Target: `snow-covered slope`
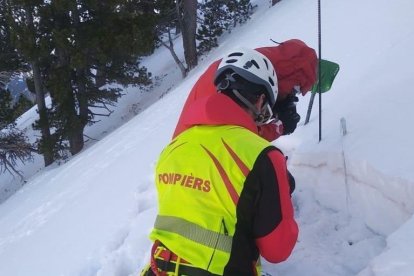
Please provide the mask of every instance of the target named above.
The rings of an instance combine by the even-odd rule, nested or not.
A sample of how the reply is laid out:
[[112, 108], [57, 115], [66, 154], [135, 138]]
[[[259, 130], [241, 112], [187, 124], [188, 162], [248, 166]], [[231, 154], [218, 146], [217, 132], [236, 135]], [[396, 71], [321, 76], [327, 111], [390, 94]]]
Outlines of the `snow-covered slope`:
[[[341, 70], [331, 91], [323, 95], [323, 141], [318, 142], [317, 100], [309, 124], [298, 128], [296, 132], [275, 142], [289, 157], [289, 166], [296, 177], [297, 187], [294, 198], [297, 219], [300, 225], [300, 237], [292, 256], [283, 264], [273, 265], [264, 262], [264, 270], [272, 275], [408, 275], [414, 275], [414, 218], [414, 175], [412, 158], [414, 150], [410, 142], [414, 132], [410, 125], [414, 112], [411, 107], [414, 97], [409, 84], [414, 74], [411, 46], [414, 41], [414, 4], [411, 0], [322, 1], [323, 29], [323, 57], [340, 63]], [[248, 23], [225, 36], [220, 47], [212, 51], [184, 81], [180, 82], [178, 73], [167, 75], [162, 85], [166, 90], [172, 83], [176, 87], [151, 106], [65, 164], [46, 169], [29, 179], [28, 183], [0, 206], [0, 275], [120, 275], [137, 275], [148, 260], [150, 243], [147, 237], [156, 214], [156, 195], [153, 183], [154, 165], [161, 150], [168, 143], [187, 93], [208, 64], [235, 46], [256, 47], [270, 45], [269, 37], [279, 41], [297, 37], [317, 48], [317, 12], [316, 1], [301, 0], [293, 1], [284, 0], [270, 9], [267, 1], [257, 1], [259, 8]], [[164, 68], [169, 58], [161, 51], [146, 61], [155, 68]], [[298, 108], [304, 117], [309, 99], [309, 95], [300, 99]], [[340, 132], [340, 118], [346, 119], [348, 133], [343, 137]], [[129, 109], [132, 103], [120, 102], [120, 108]]]

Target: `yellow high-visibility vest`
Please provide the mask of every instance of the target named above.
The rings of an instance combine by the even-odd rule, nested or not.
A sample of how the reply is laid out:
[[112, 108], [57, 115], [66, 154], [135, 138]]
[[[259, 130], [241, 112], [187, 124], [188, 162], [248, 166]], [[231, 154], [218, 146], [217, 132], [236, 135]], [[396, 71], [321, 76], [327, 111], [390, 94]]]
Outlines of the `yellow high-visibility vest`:
[[158, 203], [159, 209], [155, 224], [150, 236], [151, 240], [159, 240], [173, 252], [193, 265], [216, 274], [222, 275], [225, 266], [229, 260], [236, 223], [236, 206], [246, 178], [252, 168], [258, 156], [270, 143], [254, 133], [242, 127], [229, 125], [217, 126], [200, 125], [192, 127], [181, 134], [166, 147], [161, 154], [156, 169], [156, 185], [158, 193]]

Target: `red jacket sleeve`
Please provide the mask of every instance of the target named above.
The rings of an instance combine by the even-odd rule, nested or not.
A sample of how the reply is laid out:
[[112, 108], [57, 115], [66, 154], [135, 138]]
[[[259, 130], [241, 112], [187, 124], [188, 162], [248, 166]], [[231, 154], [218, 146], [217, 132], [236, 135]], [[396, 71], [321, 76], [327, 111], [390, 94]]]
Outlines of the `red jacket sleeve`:
[[273, 167], [276, 179], [272, 183], [277, 187], [264, 187], [262, 193], [263, 194], [267, 193], [268, 190], [273, 192], [273, 196], [265, 196], [268, 197], [261, 200], [270, 202], [267, 203], [267, 210], [262, 211], [268, 215], [273, 213], [273, 217], [267, 217], [266, 223], [272, 225], [271, 229], [267, 229], [265, 234], [256, 238], [256, 244], [260, 252], [260, 255], [270, 262], [275, 263], [281, 262], [287, 259], [290, 255], [296, 243], [298, 236], [298, 227], [294, 217], [293, 207], [290, 195], [289, 185], [285, 158], [282, 153], [276, 150], [272, 150], [267, 153]]

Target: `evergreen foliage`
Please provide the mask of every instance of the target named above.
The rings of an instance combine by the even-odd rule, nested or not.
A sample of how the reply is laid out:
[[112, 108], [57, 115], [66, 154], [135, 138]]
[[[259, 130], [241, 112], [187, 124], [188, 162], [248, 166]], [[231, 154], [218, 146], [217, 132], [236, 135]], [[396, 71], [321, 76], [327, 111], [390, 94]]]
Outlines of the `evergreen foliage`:
[[9, 91], [0, 89], [0, 172], [4, 172], [7, 171], [18, 175], [23, 178], [23, 177], [15, 168], [17, 161], [24, 163], [32, 159], [33, 146], [28, 141], [23, 132], [16, 129], [15, 126], [15, 119], [19, 116], [20, 108], [23, 108], [23, 104], [25, 101], [19, 99], [20, 104], [16, 104], [13, 108], [11, 95]]
[[[176, 2], [175, 4], [174, 1], [166, 0], [155, 0], [154, 3], [154, 8], [156, 19], [157, 35], [161, 35], [165, 33], [169, 30], [179, 28], [177, 8]], [[180, 11], [182, 9], [180, 3], [178, 7]], [[180, 32], [180, 30], [176, 30], [176, 34]]]
[[[36, 101], [39, 117], [41, 136], [41, 140], [48, 141], [49, 146], [53, 144], [50, 141], [50, 136], [49, 120], [47, 116], [47, 108], [45, 102], [44, 76], [42, 74], [41, 69], [48, 65], [50, 61], [50, 53], [53, 48], [50, 42], [50, 34], [48, 29], [44, 27], [44, 11], [49, 2], [34, 0], [7, 0], [7, 6], [8, 20], [13, 44], [16, 48], [29, 67], [26, 71], [33, 78], [34, 91], [30, 90], [36, 93]], [[40, 151], [43, 155], [46, 166], [50, 165], [54, 160], [51, 146]]]
[[109, 106], [114, 105], [121, 94], [121, 85], [146, 85], [151, 83], [150, 75], [145, 68], [139, 65], [140, 56], [152, 53], [154, 46], [154, 17], [149, 4], [139, 1], [117, 0], [103, 1], [91, 0], [49, 1], [23, 0], [11, 1], [14, 21], [14, 34], [18, 48], [28, 60], [35, 61], [39, 68], [41, 77], [41, 84], [49, 93], [52, 99], [52, 107], [46, 111], [48, 121], [39, 118], [35, 126], [40, 129], [47, 123], [54, 130], [49, 141], [41, 140], [39, 144], [42, 153], [51, 146], [56, 156], [61, 149], [68, 148], [73, 155], [79, 152], [84, 146], [83, 132], [86, 125], [94, 123], [96, 116], [109, 116], [111, 112]]
[[253, 8], [249, 0], [206, 0], [199, 4], [200, 23], [197, 31], [198, 49], [199, 55], [209, 51], [213, 48], [218, 46], [217, 39], [226, 31], [230, 31], [238, 24], [243, 24], [250, 18]]
[[[172, 30], [179, 32], [182, 28], [187, 68], [182, 67], [184, 73], [198, 62], [190, 47], [193, 43], [192, 30], [183, 28], [187, 25], [193, 25], [196, 0], [178, 1], [161, 0], [151, 1], [110, 0], [106, 1], [90, 0], [46, 1], [38, 0], [0, 0], [0, 71], [5, 70], [9, 72], [26, 71], [32, 76], [27, 78], [29, 90], [37, 94], [39, 117], [34, 127], [41, 130], [42, 136], [38, 143], [39, 152], [44, 154], [46, 166], [56, 158], [61, 158], [69, 153], [76, 154], [83, 148], [84, 142], [83, 134], [85, 126], [95, 123], [99, 116], [108, 116], [112, 113], [111, 106], [115, 105], [121, 94], [121, 86], [134, 85], [147, 85], [151, 83], [151, 74], [139, 64], [140, 57], [152, 53], [160, 35], [168, 33]], [[219, 0], [215, 1], [203, 1], [199, 6], [200, 23], [197, 35], [199, 53], [206, 52], [217, 45], [217, 38], [224, 32], [245, 21], [249, 18], [252, 8], [249, 0]], [[11, 107], [7, 92], [3, 91], [0, 102], [3, 106], [1, 115], [3, 123], [10, 122], [30, 107], [30, 103], [21, 97], [15, 107]], [[53, 101], [50, 107], [45, 106], [44, 97], [47, 92]], [[169, 50], [175, 54], [170, 36]]]
[[19, 97], [15, 104], [13, 104], [13, 100], [10, 91], [6, 90], [2, 90], [0, 87], [0, 130], [1, 130], [10, 126], [15, 126], [15, 120], [33, 106], [33, 103], [29, 100], [21, 93]]
[[23, 67], [23, 62], [16, 49], [12, 43], [12, 36], [10, 30], [8, 7], [6, 0], [0, 0], [0, 72], [13, 72], [17, 71]]
[[[7, 1], [3, 0], [0, 0], [0, 129], [5, 127], [4, 123], [7, 125], [13, 123], [17, 113], [16, 107], [13, 107], [11, 94], [7, 89], [7, 85], [14, 74], [20, 71], [27, 70], [27, 65], [21, 58], [13, 44], [11, 30]], [[22, 104], [28, 104], [27, 102], [23, 103], [23, 99], [21, 99], [19, 105], [20, 110]]]
[[30, 143], [27, 142], [27, 138], [22, 132], [15, 129], [10, 129], [7, 131], [0, 131], [0, 172], [4, 172], [7, 171], [18, 175], [23, 178], [19, 171], [16, 170], [16, 166], [18, 161], [24, 163], [32, 159], [32, 152], [35, 151]]
[[242, 24], [249, 20], [253, 10], [253, 7], [249, 0], [229, 0], [231, 1], [227, 1], [227, 5], [229, 12], [230, 13], [232, 17], [231, 22], [232, 20], [232, 27], [236, 27], [237, 24]]
[[[154, 1], [154, 9], [156, 16], [157, 42], [167, 48], [170, 52], [176, 63], [180, 68], [183, 78], [186, 76], [189, 70], [197, 65], [198, 60], [196, 42], [197, 14], [197, 1], [195, 0], [169, 1], [165, 0]], [[174, 30], [176, 35], [181, 33], [183, 43], [185, 63], [179, 59], [174, 48]]]
[[209, 51], [213, 48], [218, 46], [217, 38], [222, 35], [224, 31], [228, 28], [228, 23], [230, 19], [228, 15], [225, 3], [228, 1], [222, 0], [218, 0], [216, 1], [205, 1], [200, 5], [199, 9], [202, 16], [202, 22], [199, 26], [197, 32], [197, 40], [199, 41], [198, 48], [199, 54], [201, 54]]
[[14, 123], [14, 112], [12, 104], [12, 98], [10, 92], [6, 90], [1, 90], [0, 88], [0, 131], [5, 128]]
[[15, 120], [31, 108], [34, 106], [33, 102], [28, 99], [22, 94], [20, 94], [16, 103], [14, 104], [13, 109], [13, 114], [14, 120]]
[[13, 44], [9, 14], [9, 7], [5, 0], [0, 0], [0, 172], [6, 171], [22, 176], [15, 168], [17, 162], [20, 161], [23, 163], [31, 159], [32, 157], [33, 148], [23, 133], [15, 128], [15, 120], [23, 106], [23, 99], [18, 104], [19, 108], [13, 107], [11, 93], [7, 89], [7, 85], [13, 73], [22, 70], [27, 70], [27, 65], [21, 58]]

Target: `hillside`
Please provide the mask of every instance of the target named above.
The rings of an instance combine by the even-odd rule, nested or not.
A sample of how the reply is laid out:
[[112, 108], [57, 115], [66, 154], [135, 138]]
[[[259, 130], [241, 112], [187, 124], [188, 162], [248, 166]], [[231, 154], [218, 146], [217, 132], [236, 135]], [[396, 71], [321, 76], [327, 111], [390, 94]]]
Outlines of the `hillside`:
[[[289, 156], [289, 166], [296, 178], [297, 188], [293, 197], [301, 235], [292, 255], [286, 262], [276, 265], [264, 263], [264, 271], [270, 275], [359, 276], [414, 275], [414, 218], [414, 170], [411, 121], [414, 111], [411, 107], [414, 97], [410, 90], [410, 82], [414, 73], [412, 47], [414, 40], [414, 2], [407, 0], [385, 1], [346, 1], [323, 1], [322, 57], [340, 63], [341, 70], [331, 91], [322, 96], [323, 128], [322, 141], [318, 143], [318, 106], [316, 100], [310, 123], [304, 127], [303, 120], [295, 133], [277, 140], [275, 144]], [[249, 22], [223, 37], [220, 46], [213, 50], [183, 82], [167, 51], [161, 49], [144, 61], [155, 75], [164, 76], [152, 95], [146, 95], [147, 103], [136, 95], [142, 92], [131, 89], [117, 107], [117, 113], [109, 120], [88, 130], [91, 137], [97, 137], [100, 141], [91, 141], [85, 150], [64, 164], [41, 170], [35, 162], [29, 169], [33, 175], [22, 188], [0, 205], [0, 275], [86, 275], [113, 276], [138, 275], [141, 268], [148, 262], [150, 243], [147, 237], [155, 218], [157, 208], [153, 177], [155, 163], [160, 152], [170, 139], [182, 106], [192, 85], [211, 62], [236, 46], [257, 47], [271, 45], [270, 38], [281, 41], [293, 38], [301, 39], [311, 46], [317, 48], [317, 2], [304, 0], [291, 1], [285, 0], [270, 9], [267, 1], [257, 1], [259, 7]], [[19, 126], [25, 129], [37, 115], [33, 110], [20, 119]], [[304, 119], [310, 95], [300, 98], [298, 109]], [[340, 132], [340, 118], [346, 119], [348, 133], [343, 137]], [[130, 108], [141, 108], [135, 117]], [[7, 175], [1, 174], [0, 182], [8, 180]], [[134, 106], [139, 98], [142, 106]]]

